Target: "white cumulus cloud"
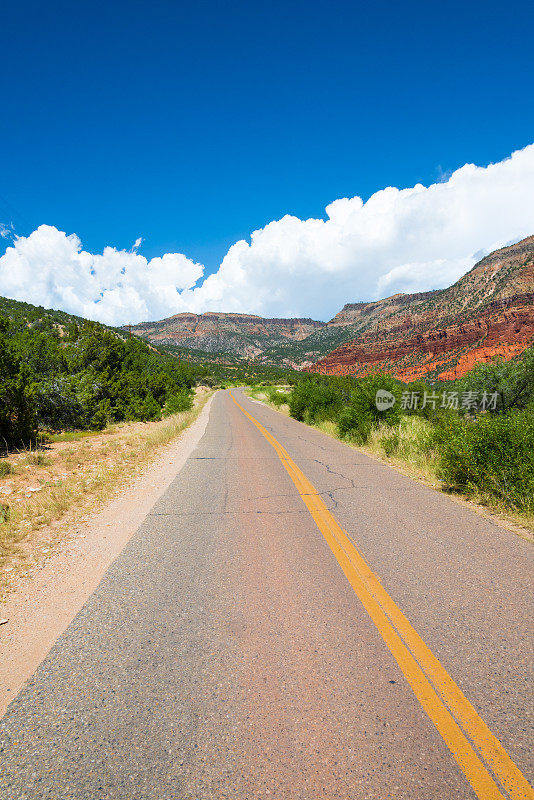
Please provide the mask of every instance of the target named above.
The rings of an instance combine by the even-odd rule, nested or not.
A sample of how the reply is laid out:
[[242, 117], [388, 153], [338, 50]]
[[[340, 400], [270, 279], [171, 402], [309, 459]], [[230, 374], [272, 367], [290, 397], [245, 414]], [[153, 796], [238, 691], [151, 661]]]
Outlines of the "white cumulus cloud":
[[35, 304], [64, 310], [109, 324], [118, 324], [161, 316], [185, 309], [182, 297], [184, 291], [195, 285], [203, 273], [203, 267], [179, 253], [169, 253], [149, 261], [137, 252], [142, 240], [137, 240], [131, 251], [105, 247], [102, 254], [92, 254], [83, 250], [79, 238], [74, 234], [68, 235], [52, 226], [41, 225], [27, 237], [16, 237], [13, 244], [0, 259], [0, 294]]
[[111, 324], [156, 319], [186, 310], [201, 312], [209, 310], [250, 312], [270, 316], [309, 316], [328, 320], [345, 302], [382, 297], [401, 291], [419, 291], [453, 284], [484, 253], [534, 233], [534, 144], [499, 162], [482, 168], [468, 163], [437, 184], [401, 189], [389, 187], [375, 193], [364, 203], [360, 197], [337, 199], [326, 207], [325, 219], [301, 219], [288, 215], [252, 233], [249, 242], [242, 240], [231, 246], [217, 271], [203, 280], [203, 267], [181, 254], [169, 253], [149, 261], [139, 254], [141, 236], [130, 252], [107, 246], [101, 256], [84, 251], [77, 236], [43, 224], [28, 237], [17, 237], [0, 260], [0, 294], [38, 304], [60, 308]]

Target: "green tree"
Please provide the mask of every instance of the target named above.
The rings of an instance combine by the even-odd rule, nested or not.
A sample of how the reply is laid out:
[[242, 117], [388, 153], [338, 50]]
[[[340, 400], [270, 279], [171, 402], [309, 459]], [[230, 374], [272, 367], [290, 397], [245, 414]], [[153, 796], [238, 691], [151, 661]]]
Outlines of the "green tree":
[[163, 411], [164, 415], [167, 416], [178, 413], [187, 411], [192, 408], [192, 398], [189, 392], [181, 391], [183, 392], [177, 392], [169, 396], [165, 404]]
[[0, 318], [0, 446], [9, 447], [36, 439], [37, 427], [36, 409], [31, 372], [28, 365], [24, 364], [13, 354], [8, 335], [10, 325], [7, 320]]

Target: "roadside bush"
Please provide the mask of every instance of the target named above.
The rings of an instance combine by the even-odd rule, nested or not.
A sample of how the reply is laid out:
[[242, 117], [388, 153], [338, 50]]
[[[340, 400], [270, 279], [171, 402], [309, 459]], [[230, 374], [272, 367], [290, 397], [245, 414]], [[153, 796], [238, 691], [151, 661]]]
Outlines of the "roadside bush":
[[269, 399], [275, 406], [279, 407], [289, 402], [289, 397], [288, 393], [279, 390], [275, 388], [271, 388], [268, 393]]
[[160, 419], [161, 415], [161, 408], [151, 393], [148, 393], [140, 405], [140, 410], [139, 419], [143, 421], [154, 421]]
[[2, 335], [5, 328], [0, 319], [0, 448], [7, 448], [26, 442], [35, 441], [37, 434], [37, 419], [35, 397], [29, 368], [25, 364], [21, 364], [19, 360], [10, 350], [8, 340]]
[[[358, 444], [366, 444], [372, 429], [382, 423], [388, 426], [393, 426], [399, 423], [401, 414], [398, 399], [400, 395], [399, 384], [395, 379], [388, 375], [377, 374], [360, 379], [351, 394], [349, 403], [340, 413], [338, 419], [338, 429], [341, 437], [351, 439]], [[386, 410], [378, 410], [376, 403], [376, 396], [379, 389], [390, 392], [397, 398], [397, 402], [390, 408]], [[393, 448], [394, 442], [392, 441], [389, 446]]]
[[100, 401], [89, 423], [88, 427], [92, 430], [103, 430], [113, 418], [111, 407], [110, 399], [106, 399]]
[[5, 477], [13, 473], [13, 468], [11, 464], [9, 462], [5, 461], [0, 461], [0, 478]]
[[477, 365], [461, 379], [457, 383], [459, 391], [474, 391], [480, 396], [485, 392], [489, 395], [496, 393], [497, 399], [496, 412], [505, 413], [514, 409], [522, 409], [534, 401], [534, 348], [530, 347], [520, 357], [508, 361], [498, 358], [491, 362]]
[[165, 404], [163, 411], [164, 416], [170, 416], [170, 415], [187, 411], [192, 408], [192, 398], [189, 392], [184, 391], [173, 394], [169, 396]]
[[437, 424], [435, 435], [435, 441], [440, 453], [439, 469], [440, 477], [452, 487], [468, 493], [487, 492], [508, 506], [527, 513], [534, 513], [534, 406], [524, 410], [502, 415], [484, 414], [473, 420], [465, 420], [451, 415]]
[[[48, 428], [57, 430], [65, 428], [80, 427], [86, 424], [84, 402], [77, 389], [77, 381], [73, 376], [65, 375], [59, 375], [51, 379], [43, 381], [35, 386], [35, 393], [37, 412], [40, 423]], [[87, 397], [85, 402], [87, 406]]]
[[321, 380], [311, 378], [298, 381], [289, 397], [289, 405], [290, 415], [296, 419], [311, 424], [326, 420], [335, 420], [343, 406], [343, 397], [342, 390], [334, 384]]
[[433, 423], [424, 418], [416, 415], [402, 415], [398, 424], [393, 427], [383, 423], [377, 427], [373, 427], [366, 444], [370, 449], [378, 455], [385, 455], [389, 458], [393, 458], [409, 465], [433, 482], [435, 481], [438, 455], [437, 448], [434, 438], [434, 428]]
[[386, 455], [389, 457], [397, 453], [398, 451], [401, 439], [400, 438], [400, 433], [397, 429], [392, 432], [387, 434], [380, 437], [380, 443]]

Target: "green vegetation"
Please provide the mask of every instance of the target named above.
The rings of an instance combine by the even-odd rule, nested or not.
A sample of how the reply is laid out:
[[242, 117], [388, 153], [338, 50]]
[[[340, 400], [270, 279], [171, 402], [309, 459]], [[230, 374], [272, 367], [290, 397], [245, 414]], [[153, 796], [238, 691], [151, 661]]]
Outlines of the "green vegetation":
[[325, 380], [303, 379], [296, 384], [289, 399], [289, 407], [290, 413], [294, 418], [311, 424], [328, 419], [335, 419], [343, 407], [344, 398], [342, 389], [338, 381], [332, 382]]
[[172, 394], [167, 398], [163, 411], [164, 415], [167, 416], [191, 410], [192, 406], [192, 398], [190, 392], [183, 390], [182, 391]]
[[470, 494], [485, 493], [496, 498], [504, 505], [528, 514], [534, 514], [534, 426], [533, 407], [523, 410], [499, 415], [485, 414], [472, 421], [450, 418], [441, 422], [436, 431], [435, 444], [440, 454], [440, 476], [450, 486]]
[[[408, 464], [432, 481], [440, 481], [444, 487], [481, 499], [530, 517], [534, 514], [534, 347], [510, 362], [497, 361], [480, 365], [456, 382], [428, 385], [422, 382], [405, 384], [388, 375], [377, 374], [358, 379], [350, 377], [339, 378], [314, 375], [301, 376], [286, 399], [276, 400], [276, 388], [266, 392], [268, 400], [276, 404], [287, 402], [291, 416], [377, 453], [399, 464]], [[379, 411], [375, 402], [378, 389], [390, 393], [396, 400], [392, 406]]]
[[530, 347], [520, 357], [507, 361], [498, 359], [490, 363], [478, 364], [473, 369], [457, 382], [460, 391], [474, 391], [481, 394], [485, 391], [489, 394], [496, 392], [498, 396], [497, 409], [500, 413], [525, 408], [534, 399], [534, 347]]
[[3, 460], [4, 461], [0, 461], [0, 478], [9, 475], [13, 473], [13, 468], [11, 464], [7, 461]]
[[281, 388], [274, 386], [276, 387], [269, 387], [267, 390], [268, 397], [270, 402], [274, 405], [279, 408], [284, 405], [288, 403], [289, 397], [289, 389], [285, 388]]
[[185, 348], [166, 343], [158, 345], [158, 349], [164, 353], [171, 355], [181, 363], [189, 365], [195, 368], [199, 380], [204, 384], [211, 387], [218, 387], [243, 385], [252, 386], [276, 384], [296, 380], [300, 373], [290, 368], [286, 368], [270, 364], [251, 362], [229, 353], [212, 353], [204, 351]]
[[41, 432], [80, 429], [102, 430], [109, 423], [131, 420], [158, 420], [163, 412], [169, 414], [187, 410], [191, 407], [192, 388], [201, 377], [202, 370], [189, 364], [180, 363], [169, 354], [163, 354], [136, 338], [126, 338], [113, 329], [64, 314], [2, 299], [0, 323], [0, 446], [5, 449], [34, 442]]

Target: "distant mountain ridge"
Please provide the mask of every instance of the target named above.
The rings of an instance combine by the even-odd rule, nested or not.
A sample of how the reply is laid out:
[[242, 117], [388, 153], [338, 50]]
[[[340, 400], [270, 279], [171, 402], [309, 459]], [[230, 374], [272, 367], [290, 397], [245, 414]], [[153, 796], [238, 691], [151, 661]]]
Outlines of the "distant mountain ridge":
[[432, 290], [432, 291], [410, 294], [400, 293], [378, 301], [362, 301], [355, 303], [346, 303], [343, 309], [327, 324], [331, 326], [344, 326], [355, 324], [359, 317], [372, 315], [375, 310], [382, 311], [387, 303], [392, 308], [409, 305], [415, 302], [422, 301], [429, 299], [436, 295], [441, 290]]
[[373, 371], [387, 371], [407, 381], [425, 376], [445, 380], [462, 376], [477, 362], [489, 360], [496, 356], [509, 358], [521, 352], [534, 342], [534, 235], [513, 245], [498, 250], [486, 256], [452, 286], [442, 290], [412, 295], [396, 295], [376, 303], [347, 305], [329, 324], [348, 325], [353, 333], [350, 341], [343, 343], [309, 368], [313, 371], [328, 374], [346, 374], [363, 375]]
[[363, 375], [373, 371], [387, 371], [408, 381], [422, 377], [446, 379], [461, 376], [478, 361], [488, 361], [496, 355], [509, 358], [521, 352], [534, 341], [534, 235], [515, 244], [498, 250], [486, 256], [452, 286], [445, 289], [408, 294], [398, 294], [376, 301], [347, 303], [333, 319], [326, 323], [306, 318], [270, 319], [248, 314], [213, 312], [203, 314], [181, 313], [160, 321], [132, 325], [132, 331], [156, 344], [227, 354], [262, 364], [304, 369], [327, 374], [346, 374]]
[[213, 312], [198, 315], [191, 313], [183, 312], [157, 322], [148, 322], [130, 326], [133, 332], [155, 343], [172, 345], [194, 349], [198, 349], [211, 353], [228, 353], [247, 358], [254, 358], [273, 345], [289, 341], [299, 341], [308, 337], [311, 333], [324, 327], [326, 323], [306, 318], [265, 318], [250, 314]]

